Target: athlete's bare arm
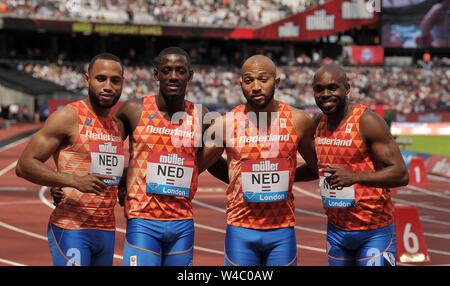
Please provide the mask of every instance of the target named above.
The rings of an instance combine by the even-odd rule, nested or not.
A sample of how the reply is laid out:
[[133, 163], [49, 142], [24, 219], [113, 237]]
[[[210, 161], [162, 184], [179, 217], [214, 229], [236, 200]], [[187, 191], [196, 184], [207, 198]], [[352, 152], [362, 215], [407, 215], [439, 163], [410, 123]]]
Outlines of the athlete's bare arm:
[[[205, 132], [205, 138], [208, 139], [204, 141], [204, 145], [199, 154], [198, 153], [199, 174], [206, 169], [209, 169], [216, 162], [220, 159], [224, 150], [225, 142], [225, 117], [221, 116], [214, 120], [214, 121]], [[227, 164], [225, 170], [221, 170], [226, 172], [227, 178], [228, 181], [228, 166]]]
[[[129, 140], [133, 131], [138, 124], [140, 119], [143, 107], [143, 98], [138, 99], [132, 99], [125, 102], [115, 115], [119, 120], [124, 132], [124, 141], [128, 136]], [[125, 167], [118, 187], [118, 200], [120, 206], [124, 206], [124, 202], [126, 194], [126, 189], [127, 169], [129, 169]]]
[[408, 184], [409, 176], [401, 154], [397, 144], [391, 134], [387, 125], [383, 119], [370, 110], [366, 110], [360, 120], [360, 128], [361, 134], [367, 144], [371, 157], [375, 162], [375, 167], [376, 171], [372, 173], [364, 172], [357, 173], [344, 169], [334, 167], [323, 169], [333, 174], [330, 179], [331, 188], [343, 187], [350, 186], [354, 184], [359, 184], [373, 187], [386, 188], [403, 186]]
[[34, 183], [47, 186], [60, 187], [72, 187], [77, 189], [82, 192], [101, 194], [108, 186], [100, 179], [111, 179], [111, 177], [98, 175], [94, 176], [79, 176], [72, 174], [67, 174], [58, 172], [49, 167], [45, 163], [54, 153], [65, 146], [72, 144], [78, 130], [77, 114], [75, 110], [70, 107], [65, 107], [51, 115], [47, 120], [41, 129], [31, 140], [20, 157], [16, 169], [16, 174], [20, 177], [24, 178]]
[[139, 99], [133, 99], [126, 101], [118, 111], [116, 115], [118, 119], [122, 122], [125, 133], [125, 137], [130, 136], [138, 124], [142, 112], [143, 106], [143, 98]]
[[293, 108], [293, 116], [294, 126], [299, 137], [298, 151], [306, 163], [296, 168], [295, 181], [307, 181], [314, 180], [318, 178], [317, 158], [314, 145], [314, 124], [313, 119], [304, 112], [300, 110]]
[[[216, 178], [227, 184], [229, 184], [228, 170], [228, 165], [226, 160], [221, 156], [214, 161], [211, 161], [214, 163], [207, 168], [208, 172]], [[203, 124], [202, 131], [202, 135], [205, 134], [206, 130], [210, 127], [210, 124]], [[205, 116], [208, 112], [208, 109], [205, 107], [203, 107], [202, 114], [203, 118], [205, 118]], [[199, 149], [198, 153], [199, 155], [202, 151], [203, 147], [202, 147], [200, 148]], [[203, 169], [199, 169], [199, 174], [205, 170]], [[204, 119], [203, 122], [205, 122]]]

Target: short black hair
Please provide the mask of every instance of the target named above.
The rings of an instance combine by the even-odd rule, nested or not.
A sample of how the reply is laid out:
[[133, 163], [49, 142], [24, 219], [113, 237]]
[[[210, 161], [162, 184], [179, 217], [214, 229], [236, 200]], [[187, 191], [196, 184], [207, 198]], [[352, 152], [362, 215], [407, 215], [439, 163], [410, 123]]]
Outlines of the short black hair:
[[95, 56], [90, 60], [88, 68], [88, 71], [89, 73], [97, 60], [109, 60], [118, 62], [120, 64], [122, 71], [123, 74], [124, 70], [121, 60], [115, 55], [110, 53], [108, 53], [104, 52], [106, 53], [101, 53]]
[[154, 60], [154, 66], [157, 67], [158, 67], [159, 64], [162, 57], [166, 55], [173, 54], [180, 55], [186, 57], [188, 65], [191, 66], [191, 63], [189, 54], [183, 49], [179, 47], [173, 46], [171, 47], [169, 47], [162, 50]]

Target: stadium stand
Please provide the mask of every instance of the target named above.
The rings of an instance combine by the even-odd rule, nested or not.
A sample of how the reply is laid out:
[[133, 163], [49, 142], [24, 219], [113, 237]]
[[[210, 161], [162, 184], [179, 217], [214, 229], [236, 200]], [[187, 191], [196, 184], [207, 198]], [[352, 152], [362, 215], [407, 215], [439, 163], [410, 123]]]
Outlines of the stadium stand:
[[59, 1], [43, 0], [35, 1], [7, 0], [2, 9], [2, 13], [22, 17], [70, 19], [80, 19], [113, 23], [132, 23], [141, 24], [164, 23], [172, 23], [188, 25], [241, 26], [255, 26], [270, 23], [290, 15], [304, 10], [311, 6], [323, 3], [324, 0], [317, 1], [313, 0], [272, 0], [268, 1], [258, 0], [247, 0], [243, 1], [223, 0], [219, 1], [211, 0], [158, 0], [142, 1], [107, 0], [97, 1], [91, 0], [73, 1]]

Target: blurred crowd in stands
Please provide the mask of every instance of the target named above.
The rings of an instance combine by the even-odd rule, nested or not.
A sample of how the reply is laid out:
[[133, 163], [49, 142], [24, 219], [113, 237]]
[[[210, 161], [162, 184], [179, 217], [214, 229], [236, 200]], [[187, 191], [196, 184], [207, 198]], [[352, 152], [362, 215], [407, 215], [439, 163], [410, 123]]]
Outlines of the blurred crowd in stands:
[[[435, 67], [431, 69], [418, 67], [345, 67], [352, 86], [351, 97], [356, 100], [370, 105], [380, 104], [386, 107], [406, 114], [423, 111], [450, 108], [450, 69], [445, 67]], [[194, 66], [194, 77], [188, 88], [187, 98], [193, 102], [216, 106], [231, 107], [244, 101], [239, 83], [240, 69], [232, 66]], [[282, 66], [278, 68], [278, 74], [282, 80], [275, 96], [285, 102], [299, 107], [314, 106], [313, 92], [311, 86], [313, 76], [317, 67], [299, 65], [295, 66]], [[86, 64], [76, 65], [42, 64], [23, 63], [18, 65], [17, 69], [25, 72], [37, 78], [48, 80], [63, 86], [70, 90], [87, 95], [82, 76]], [[123, 100], [141, 97], [148, 94], [155, 94], [158, 90], [157, 82], [153, 78], [150, 67], [127, 66], [124, 73], [126, 80], [122, 95]]]
[[0, 14], [7, 14], [22, 17], [47, 18], [70, 19], [94, 21], [102, 21], [124, 23], [146, 24], [165, 23], [224, 26], [256, 26], [270, 23], [303, 10], [311, 6], [323, 3], [326, 0], [0, 0]]

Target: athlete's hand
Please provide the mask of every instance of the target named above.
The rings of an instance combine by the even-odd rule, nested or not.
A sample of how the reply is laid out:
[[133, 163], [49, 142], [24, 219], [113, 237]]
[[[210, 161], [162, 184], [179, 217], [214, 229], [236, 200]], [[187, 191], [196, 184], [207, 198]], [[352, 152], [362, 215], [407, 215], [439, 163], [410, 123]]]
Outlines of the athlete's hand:
[[61, 203], [64, 198], [64, 193], [60, 187], [54, 187], [50, 188], [50, 193], [52, 197], [53, 201], [53, 205], [56, 206], [57, 206]]
[[108, 185], [104, 182], [101, 180], [114, 180], [115, 178], [111, 176], [102, 175], [96, 174], [97, 175], [78, 176], [74, 176], [74, 183], [72, 184], [74, 188], [75, 188], [79, 191], [85, 193], [94, 193], [98, 195], [99, 195], [105, 192], [108, 187]]
[[328, 182], [331, 188], [335, 189], [335, 188], [352, 186], [353, 185], [358, 182], [359, 178], [358, 173], [353, 172], [347, 169], [341, 168], [342, 167], [332, 166], [331, 165], [327, 167], [320, 169], [319, 172], [323, 172], [331, 174], [327, 179]]
[[119, 187], [118, 192], [118, 197], [119, 205], [123, 207], [124, 205], [124, 203], [127, 191], [126, 188], [126, 186], [122, 186], [124, 187]]

